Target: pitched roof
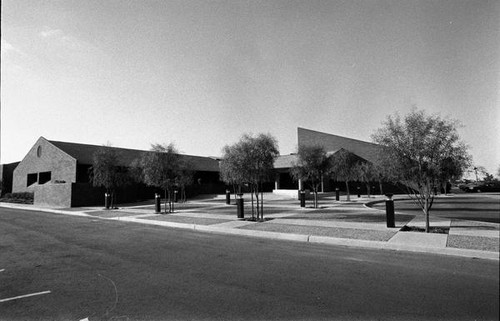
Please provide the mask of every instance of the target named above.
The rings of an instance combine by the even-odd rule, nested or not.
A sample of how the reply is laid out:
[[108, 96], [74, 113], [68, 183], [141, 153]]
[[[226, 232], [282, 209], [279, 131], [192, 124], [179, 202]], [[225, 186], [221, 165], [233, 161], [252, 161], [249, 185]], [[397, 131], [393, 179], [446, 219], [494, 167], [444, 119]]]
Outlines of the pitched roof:
[[[115, 150], [119, 156], [119, 166], [130, 166], [134, 160], [140, 157], [144, 153], [148, 153], [152, 151], [148, 151], [104, 146], [75, 143], [55, 141], [49, 141], [49, 142], [69, 155], [77, 160], [79, 164], [91, 165], [93, 162], [93, 156], [95, 152], [101, 148], [107, 148]], [[206, 171], [219, 172], [219, 163], [216, 159], [208, 157], [185, 155], [179, 155], [190, 163], [192, 169], [198, 171]]]
[[288, 155], [281, 155], [275, 158], [274, 163], [274, 168], [277, 169], [285, 169], [293, 167], [293, 166], [297, 159], [297, 155], [295, 154], [292, 154]]
[[336, 135], [316, 131], [298, 127], [298, 145], [319, 145], [324, 147], [329, 152], [337, 151], [340, 149], [345, 149], [371, 162], [375, 162], [381, 149], [380, 145], [372, 143]]

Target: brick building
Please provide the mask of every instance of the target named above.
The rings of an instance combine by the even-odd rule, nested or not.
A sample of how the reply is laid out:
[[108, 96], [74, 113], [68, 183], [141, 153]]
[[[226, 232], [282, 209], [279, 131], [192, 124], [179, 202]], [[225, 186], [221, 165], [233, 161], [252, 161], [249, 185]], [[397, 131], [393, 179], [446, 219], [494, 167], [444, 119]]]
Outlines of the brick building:
[[[34, 192], [34, 204], [42, 206], [69, 207], [104, 204], [103, 198], [104, 190], [92, 187], [89, 181], [89, 169], [92, 165], [94, 153], [102, 146], [53, 141], [40, 137], [17, 167], [4, 165], [4, 170], [7, 174], [5, 182], [9, 181], [9, 170], [12, 178], [12, 192]], [[336, 135], [320, 132], [298, 127], [297, 132], [298, 145], [322, 145], [328, 153], [335, 153], [341, 149], [345, 149], [370, 162], [374, 162], [380, 149], [379, 145]], [[219, 179], [219, 160], [215, 158], [186, 155], [180, 155], [188, 160], [195, 172], [194, 186], [189, 187], [188, 193], [192, 194], [224, 193], [226, 187]], [[274, 164], [276, 175], [275, 183], [265, 184], [264, 190], [296, 197], [298, 189], [304, 188], [301, 182], [294, 181], [290, 175], [290, 169], [296, 160], [295, 154], [277, 156]], [[150, 199], [156, 190], [137, 183], [118, 191], [118, 202], [129, 202], [141, 199]], [[119, 156], [119, 166], [129, 167], [133, 161], [148, 151], [109, 147], [104, 147], [116, 150]], [[345, 185], [341, 182], [336, 182], [326, 176], [321, 186], [321, 191], [326, 192], [331, 191], [338, 187], [343, 190]]]
[[[12, 188], [12, 192], [34, 192], [34, 205], [45, 206], [68, 207], [91, 205], [98, 205], [104, 202], [103, 195], [105, 190], [92, 187], [89, 181], [89, 169], [92, 165], [94, 153], [103, 146], [92, 145], [53, 141], [40, 137], [14, 171]], [[190, 189], [191, 194], [223, 192], [225, 188], [219, 181], [219, 162], [215, 158], [186, 155], [180, 155], [191, 164], [191, 169], [195, 172], [194, 177], [195, 184]], [[152, 198], [155, 190], [137, 182], [118, 191], [118, 202], [128, 202], [136, 200]], [[130, 167], [132, 162], [148, 151], [109, 147], [103, 147], [113, 149], [117, 152], [119, 160], [118, 166]]]

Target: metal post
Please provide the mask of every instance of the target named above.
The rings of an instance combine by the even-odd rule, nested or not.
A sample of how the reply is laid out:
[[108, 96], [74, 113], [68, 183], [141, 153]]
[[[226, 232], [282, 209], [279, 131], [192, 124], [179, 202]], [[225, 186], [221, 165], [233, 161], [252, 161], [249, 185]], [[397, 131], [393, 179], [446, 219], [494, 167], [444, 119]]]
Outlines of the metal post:
[[174, 202], [178, 202], [178, 191], [176, 190], [174, 190]]
[[157, 193], [155, 193], [155, 213], [161, 213], [161, 198], [159, 194]]
[[306, 191], [302, 190], [300, 192], [300, 207], [305, 207], [305, 192]]
[[230, 199], [231, 195], [230, 194], [230, 190], [226, 190], [226, 204], [229, 205], [230, 205]]
[[237, 203], [237, 218], [244, 218], [244, 203], [243, 194], [239, 193], [237, 195], [236, 205]]
[[336, 193], [336, 201], [339, 201], [340, 197], [339, 196], [339, 188], [337, 188], [335, 189]]
[[108, 210], [110, 209], [110, 198], [111, 198], [109, 193], [105, 193], [105, 209]]
[[395, 221], [394, 206], [394, 202], [392, 198], [393, 194], [391, 193], [386, 194], [387, 197], [386, 202], [386, 219], [387, 227], [391, 228], [395, 227]]
[[360, 188], [358, 185], [357, 190], [357, 197], [360, 198]]

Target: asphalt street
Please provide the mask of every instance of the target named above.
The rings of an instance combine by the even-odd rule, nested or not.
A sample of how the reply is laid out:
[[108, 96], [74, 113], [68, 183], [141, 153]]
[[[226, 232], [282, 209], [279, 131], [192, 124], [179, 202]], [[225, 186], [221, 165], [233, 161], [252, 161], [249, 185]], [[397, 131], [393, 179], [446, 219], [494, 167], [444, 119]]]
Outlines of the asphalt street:
[[381, 250], [371, 250], [203, 233], [122, 222], [0, 208], [0, 320], [170, 320], [499, 320], [499, 262], [495, 261]]
[[[434, 203], [431, 208], [430, 215], [453, 219], [467, 220], [500, 223], [500, 194], [496, 193], [492, 194], [482, 193], [480, 194], [467, 194], [455, 195], [452, 197], [439, 197], [435, 198]], [[422, 214], [422, 209], [411, 200], [395, 200], [395, 211], [399, 213], [414, 214]], [[373, 208], [385, 209], [385, 203], [374, 204]]]

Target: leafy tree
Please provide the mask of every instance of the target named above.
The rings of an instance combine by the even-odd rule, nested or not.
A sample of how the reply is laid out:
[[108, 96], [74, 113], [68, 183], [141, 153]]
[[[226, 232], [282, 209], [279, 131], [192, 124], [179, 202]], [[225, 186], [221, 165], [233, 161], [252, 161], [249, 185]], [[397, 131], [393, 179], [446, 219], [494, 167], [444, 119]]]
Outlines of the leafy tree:
[[383, 186], [382, 182], [386, 182], [390, 179], [387, 178], [391, 176], [386, 172], [386, 171], [385, 167], [380, 162], [376, 161], [372, 163], [374, 171], [374, 177], [377, 182], [378, 180], [380, 194], [384, 196]]
[[181, 158], [175, 146], [172, 143], [168, 145], [152, 144], [151, 151], [143, 154], [139, 163], [139, 165], [142, 170], [142, 177], [143, 181], [146, 185], [160, 188], [164, 191], [165, 199], [165, 214], [167, 211], [167, 202], [168, 204], [169, 212], [172, 212], [173, 191], [181, 174]]
[[186, 194], [186, 187], [192, 185], [194, 180], [194, 171], [190, 169], [192, 168], [191, 164], [188, 162], [181, 162], [179, 170], [179, 175], [177, 181], [177, 183], [180, 189], [180, 202], [186, 202], [187, 199]]
[[117, 188], [127, 185], [130, 180], [128, 173], [127, 168], [119, 165], [119, 153], [108, 145], [100, 148], [93, 154], [93, 163], [89, 171], [89, 177], [92, 184], [97, 187], [104, 187], [107, 193], [111, 195], [111, 208], [114, 208], [114, 204], [116, 191]]
[[378, 173], [376, 168], [372, 163], [365, 161], [363, 162], [358, 162], [355, 166], [354, 172], [355, 171], [356, 172], [357, 180], [363, 183], [365, 183], [367, 190], [367, 195], [369, 199], [371, 196], [371, 190], [370, 183], [375, 180], [379, 177], [379, 173]]
[[444, 119], [437, 115], [428, 115], [422, 110], [414, 109], [402, 119], [399, 115], [393, 117], [388, 116], [382, 128], [378, 129], [372, 137], [374, 141], [384, 146], [380, 160], [392, 175], [392, 180], [401, 183], [406, 186], [408, 195], [422, 208], [426, 222], [426, 232], [429, 232], [429, 213], [434, 200], [434, 191], [439, 181], [448, 176], [445, 172], [447, 160], [452, 160], [455, 173], [466, 168], [470, 160], [466, 145], [460, 141], [457, 131], [457, 122], [449, 119]]
[[252, 218], [255, 219], [254, 196], [256, 200], [257, 216], [257, 220], [263, 220], [263, 191], [262, 184], [269, 180], [274, 164], [274, 160], [279, 154], [276, 139], [269, 134], [260, 134], [255, 137], [245, 133], [240, 140], [233, 145], [224, 147], [223, 152], [223, 158], [221, 163], [222, 179], [227, 183], [241, 187], [242, 184], [248, 184], [251, 190], [252, 214]]
[[220, 165], [220, 177], [223, 182], [233, 187], [234, 195], [235, 199], [238, 193], [241, 193], [241, 187], [245, 182], [243, 165], [243, 161], [240, 157], [244, 155], [239, 152], [238, 145], [237, 144], [230, 146], [226, 145], [222, 151], [223, 156]]
[[347, 195], [347, 201], [350, 201], [349, 181], [357, 180], [357, 173], [356, 166], [362, 159], [358, 156], [353, 153], [348, 151], [344, 149], [341, 149], [332, 155], [332, 177], [338, 181], [344, 181], [346, 185]]
[[301, 180], [305, 183], [309, 184], [314, 194], [314, 207], [318, 208], [318, 189], [322, 181], [323, 177], [329, 173], [332, 165], [330, 157], [322, 146], [312, 146], [302, 145], [298, 147], [297, 156], [297, 161], [290, 170], [292, 177], [297, 180]]
[[439, 184], [446, 194], [448, 191], [447, 185], [450, 185], [450, 181], [459, 179], [464, 173], [463, 161], [461, 157], [455, 156], [457, 157], [446, 157], [442, 159], [440, 163], [439, 178]]

